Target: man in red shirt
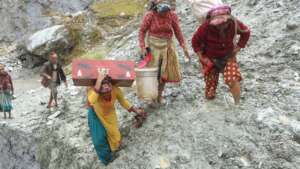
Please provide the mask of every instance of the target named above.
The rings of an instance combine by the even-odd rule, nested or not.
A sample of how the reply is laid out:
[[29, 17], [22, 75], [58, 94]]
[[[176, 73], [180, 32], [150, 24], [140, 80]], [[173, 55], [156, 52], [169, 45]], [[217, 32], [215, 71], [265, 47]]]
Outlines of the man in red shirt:
[[[240, 100], [240, 82], [242, 79], [239, 67], [237, 61], [236, 56], [239, 51], [246, 46], [250, 36], [250, 30], [243, 23], [236, 19], [231, 16], [231, 8], [228, 6], [220, 6], [211, 10], [208, 14], [208, 19], [199, 27], [197, 31], [194, 35], [192, 41], [192, 45], [195, 52], [198, 56], [201, 63], [203, 67], [204, 77], [206, 85], [205, 92], [206, 98], [210, 100], [215, 98], [217, 86], [218, 84], [219, 74], [223, 72], [225, 83], [228, 85], [233, 96], [236, 104], [239, 104]], [[235, 36], [240, 35], [239, 41], [235, 45]]]

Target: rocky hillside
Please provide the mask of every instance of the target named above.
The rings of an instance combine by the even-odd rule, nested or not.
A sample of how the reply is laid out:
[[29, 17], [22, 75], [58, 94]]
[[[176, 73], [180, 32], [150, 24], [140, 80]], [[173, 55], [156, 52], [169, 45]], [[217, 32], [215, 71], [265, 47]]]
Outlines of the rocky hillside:
[[45, 61], [48, 53], [54, 50], [61, 56], [62, 61], [66, 64], [70, 63], [72, 59], [77, 57], [96, 58], [101, 58], [112, 48], [101, 48], [100, 44], [107, 38], [111, 37], [114, 31], [119, 28], [128, 24], [128, 23], [141, 15], [145, 9], [146, 0], [114, 0], [114, 2], [101, 0], [76, 0], [71, 3], [68, 1], [36, 0], [34, 1], [1, 1], [0, 4], [1, 9], [0, 13], [0, 17], [5, 18], [3, 26], [0, 29], [0, 53], [8, 52], [13, 57], [19, 58], [27, 68], [33, 68], [41, 65]]
[[0, 3], [1, 10], [0, 11], [0, 17], [3, 18], [2, 23], [0, 30], [0, 42], [13, 42], [16, 40], [18, 40], [24, 36], [41, 29], [46, 28], [53, 25], [53, 19], [48, 15], [49, 11], [55, 11], [61, 13], [74, 13], [86, 9], [90, 4], [93, 0], [74, 0], [70, 4], [68, 0], [33, 0], [29, 1], [21, 0], [2, 0]]
[[[119, 118], [125, 146], [119, 153], [119, 157], [110, 165], [105, 167], [99, 163], [92, 145], [87, 126], [86, 110], [83, 106], [84, 100], [84, 90], [73, 86], [67, 90], [61, 89], [61, 106], [58, 110], [47, 111], [44, 104], [47, 96], [39, 86], [38, 79], [31, 70], [22, 69], [22, 74], [14, 72], [18, 89], [15, 104], [14, 120], [0, 121], [0, 169], [98, 169], [102, 168], [115, 169], [148, 169], [159, 168], [182, 169], [281, 169], [297, 169], [300, 165], [300, 60], [298, 59], [300, 50], [300, 2], [296, 0], [229, 0], [225, 2], [232, 5], [236, 16], [251, 28], [252, 36], [248, 47], [241, 52], [238, 58], [244, 78], [242, 86], [243, 94], [241, 106], [237, 107], [233, 106], [227, 88], [222, 82], [219, 86], [217, 100], [208, 103], [203, 96], [204, 83], [195, 55], [191, 65], [183, 63], [182, 51], [178, 48], [184, 76], [184, 80], [179, 86], [169, 85], [166, 91], [167, 105], [154, 110], [146, 109], [150, 114], [149, 118], [141, 129], [132, 129], [132, 115], [119, 108]], [[101, 48], [110, 48], [106, 57], [118, 59], [136, 59], [138, 55], [137, 42], [137, 34], [139, 19], [133, 19], [125, 26], [114, 30], [110, 36], [101, 44]], [[181, 20], [181, 25], [185, 35], [189, 41], [198, 25], [192, 14], [189, 4], [182, 0], [178, 0], [178, 7], [177, 11]], [[127, 89], [127, 97], [134, 103], [139, 104], [133, 89]], [[5, 63], [11, 59], [2, 60]]]

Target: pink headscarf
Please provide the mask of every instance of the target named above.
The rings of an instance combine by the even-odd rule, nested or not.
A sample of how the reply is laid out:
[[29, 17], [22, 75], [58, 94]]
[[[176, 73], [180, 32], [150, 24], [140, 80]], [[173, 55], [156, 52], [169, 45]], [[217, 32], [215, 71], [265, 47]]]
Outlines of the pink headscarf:
[[217, 6], [211, 9], [208, 13], [208, 18], [211, 19], [210, 24], [211, 25], [219, 25], [228, 21], [231, 17], [231, 7], [227, 5], [220, 5], [222, 6]]

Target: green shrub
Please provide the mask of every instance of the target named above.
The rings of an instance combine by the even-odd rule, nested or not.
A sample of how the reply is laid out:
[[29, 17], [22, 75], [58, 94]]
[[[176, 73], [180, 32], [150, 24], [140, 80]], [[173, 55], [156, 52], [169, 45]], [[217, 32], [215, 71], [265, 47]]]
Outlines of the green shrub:
[[130, 17], [135, 16], [140, 14], [144, 12], [146, 0], [112, 0], [110, 1], [100, 2], [96, 2], [90, 7], [93, 12], [97, 14], [98, 17], [102, 18], [106, 18], [125, 17]]

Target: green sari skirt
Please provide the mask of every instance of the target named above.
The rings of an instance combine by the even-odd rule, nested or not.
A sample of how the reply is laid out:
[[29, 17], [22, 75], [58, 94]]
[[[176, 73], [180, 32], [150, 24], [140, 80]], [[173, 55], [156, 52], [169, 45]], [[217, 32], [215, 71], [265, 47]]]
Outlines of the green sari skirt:
[[11, 112], [12, 108], [13, 108], [12, 105], [12, 94], [10, 90], [6, 90], [4, 91], [0, 91], [0, 110], [3, 112]]

